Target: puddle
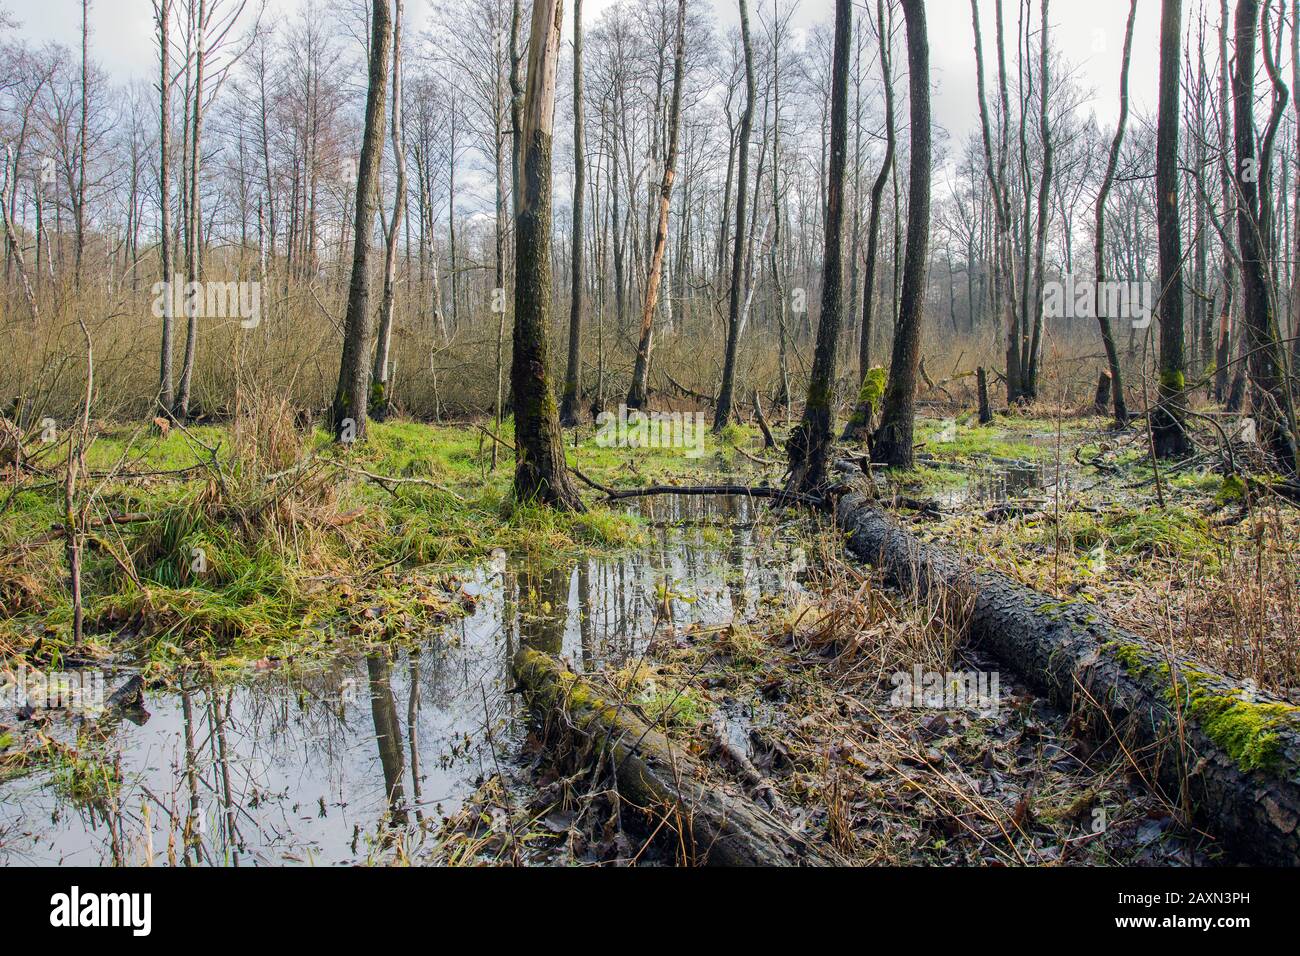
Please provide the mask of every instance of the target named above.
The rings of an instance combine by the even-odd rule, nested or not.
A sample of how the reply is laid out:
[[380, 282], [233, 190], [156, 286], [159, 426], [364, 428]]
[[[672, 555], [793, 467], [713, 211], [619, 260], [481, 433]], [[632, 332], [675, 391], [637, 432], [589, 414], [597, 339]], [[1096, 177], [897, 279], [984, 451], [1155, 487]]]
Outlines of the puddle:
[[[526, 720], [510, 674], [510, 659], [521, 641], [561, 654], [579, 671], [618, 662], [641, 651], [655, 630], [749, 618], [764, 595], [797, 588], [806, 560], [791, 535], [746, 499], [643, 498], [634, 504], [651, 525], [652, 543], [643, 553], [560, 562], [525, 563], [499, 554], [466, 578], [464, 588], [478, 599], [474, 611], [408, 651], [338, 658], [330, 666], [304, 673], [271, 672], [234, 685], [195, 685], [175, 693], [146, 693], [147, 719], [99, 728], [108, 741], [92, 751], [118, 767], [120, 785], [105, 807], [75, 796], [55, 771], [41, 771], [0, 786], [0, 865], [98, 865], [178, 862], [191, 865], [352, 864], [389, 858], [396, 842], [413, 855], [486, 777], [519, 761]], [[63, 721], [45, 731], [76, 746], [77, 729]], [[187, 849], [181, 836], [188, 818], [199, 835]]]

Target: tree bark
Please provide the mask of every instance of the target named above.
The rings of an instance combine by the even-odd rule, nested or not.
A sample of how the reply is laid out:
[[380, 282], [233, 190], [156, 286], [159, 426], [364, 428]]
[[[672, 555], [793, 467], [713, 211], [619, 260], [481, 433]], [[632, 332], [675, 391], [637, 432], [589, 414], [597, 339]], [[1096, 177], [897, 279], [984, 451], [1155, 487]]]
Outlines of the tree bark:
[[[813, 365], [802, 420], [792, 433], [787, 444], [790, 474], [787, 489], [802, 493], [814, 493], [825, 485], [834, 428], [836, 363], [843, 308], [843, 267], [844, 193], [847, 160], [848, 80], [852, 26], [852, 0], [836, 0], [832, 73], [830, 151], [826, 212], [821, 304]], [[909, 36], [915, 27], [909, 16]]]
[[1131, 0], [1123, 50], [1120, 78], [1120, 112], [1114, 137], [1111, 144], [1107, 167], [1096, 201], [1094, 240], [1095, 300], [1095, 310], [1108, 363], [1110, 394], [1116, 425], [1123, 425], [1128, 419], [1124, 391], [1122, 369], [1110, 317], [1104, 314], [1102, 284], [1105, 280], [1105, 230], [1106, 204], [1114, 182], [1126, 129], [1129, 107], [1129, 72], [1137, 4], [1137, 0]]
[[1182, 240], [1179, 201], [1180, 176], [1178, 161], [1181, 48], [1181, 0], [1162, 0], [1160, 72], [1156, 154], [1156, 182], [1160, 275], [1160, 371], [1158, 385], [1158, 403], [1151, 413], [1151, 428], [1155, 454], [1160, 458], [1181, 458], [1192, 450], [1186, 429], [1184, 301]]
[[729, 423], [732, 413], [735, 372], [741, 325], [741, 296], [744, 283], [744, 246], [746, 237], [748, 186], [748, 151], [756, 94], [748, 11], [746, 0], [739, 0], [746, 80], [746, 100], [739, 133], [736, 190], [736, 212], [728, 309], [728, 321], [723, 372], [712, 430], [719, 432]]
[[511, 380], [515, 420], [516, 460], [514, 491], [517, 501], [541, 503], [565, 510], [582, 511], [583, 506], [567, 470], [559, 418], [548, 370], [548, 341], [552, 296], [551, 236], [552, 132], [556, 68], [562, 24], [562, 0], [535, 0], [529, 46], [527, 81], [520, 134], [520, 174], [516, 220], [516, 262], [515, 307]]
[[675, 178], [679, 146], [679, 133], [682, 107], [681, 98], [685, 64], [685, 0], [679, 0], [676, 24], [673, 91], [671, 100], [667, 151], [659, 193], [657, 227], [655, 232], [646, 287], [646, 292], [632, 381], [626, 401], [627, 408], [632, 409], [644, 408], [648, 398], [648, 374], [653, 341], [654, 314], [657, 307], [667, 241], [672, 188]]
[[571, 673], [547, 653], [525, 646], [514, 657], [514, 674], [532, 711], [539, 717], [550, 735], [558, 734], [579, 745], [585, 765], [598, 768], [611, 763], [621, 794], [630, 805], [643, 809], [650, 830], [663, 819], [678, 835], [688, 863], [696, 865], [738, 866], [830, 865], [835, 859], [830, 850], [807, 842], [752, 800], [706, 781], [695, 758], [621, 703], [605, 699], [589, 681]]
[[1238, 0], [1235, 18], [1236, 48], [1236, 71], [1233, 80], [1238, 200], [1238, 241], [1241, 262], [1247, 365], [1260, 436], [1282, 467], [1293, 474], [1297, 473], [1297, 448], [1293, 423], [1286, 411], [1292, 407], [1286, 381], [1286, 358], [1279, 340], [1266, 267], [1267, 243], [1262, 232], [1263, 219], [1259, 183], [1266, 179], [1260, 166], [1262, 158], [1256, 151], [1253, 109], [1256, 33], [1259, 11], [1258, 0]]
[[159, 174], [161, 278], [165, 292], [162, 321], [159, 386], [157, 402], [164, 414], [170, 413], [174, 405], [173, 361], [174, 315], [174, 271], [172, 237], [170, 156], [172, 147], [171, 133], [170, 20], [172, 0], [155, 0], [154, 6], [160, 44], [160, 116], [159, 129], [160, 135]]
[[995, 284], [1000, 280], [1006, 322], [1007, 398], [1009, 405], [1021, 400], [1020, 336], [1018, 315], [1016, 307], [1017, 295], [1010, 235], [1011, 220], [1009, 191], [1006, 184], [1005, 157], [1006, 124], [1009, 110], [1002, 31], [1002, 1], [998, 0], [996, 4], [1000, 99], [1002, 106], [1002, 123], [998, 147], [995, 151], [986, 93], [981, 28], [976, 0], [971, 0], [977, 79], [978, 100], [986, 165], [986, 175], [992, 195], [994, 210], [994, 256]]
[[[1186, 785], [1195, 816], [1223, 838], [1231, 857], [1275, 865], [1297, 865], [1300, 854], [1300, 711], [1260, 694], [1261, 700], [1246, 703], [1235, 683], [1186, 660], [1150, 647], [1140, 638], [1113, 625], [1089, 602], [1062, 603], [995, 572], [982, 571], [946, 549], [920, 543], [855, 490], [837, 504], [837, 523], [849, 536], [848, 548], [855, 556], [876, 566], [907, 593], [934, 600], [954, 592], [969, 609], [963, 620], [968, 640], [986, 648], [1066, 709], [1103, 710], [1105, 722], [1170, 793], [1179, 794]], [[1224, 730], [1233, 718], [1264, 723], [1253, 739], [1245, 741]]]
[[881, 424], [875, 435], [872, 451], [872, 461], [899, 468], [909, 468], [912, 464], [917, 370], [920, 358], [920, 335], [923, 316], [928, 257], [931, 193], [931, 120], [929, 51], [925, 9], [922, 0], [903, 0], [902, 4], [906, 23], [911, 107], [911, 156], [907, 238], [899, 314], [888, 383], [884, 399]]
[[564, 427], [578, 426], [581, 395], [581, 339], [584, 284], [583, 235], [584, 224], [586, 173], [583, 108], [583, 47], [582, 0], [574, 0], [574, 163], [573, 214], [571, 252], [571, 295], [568, 351], [559, 422]]
[[356, 185], [354, 247], [339, 378], [332, 406], [332, 424], [336, 441], [364, 440], [367, 427], [369, 355], [373, 324], [370, 307], [370, 255], [385, 125], [385, 109], [392, 28], [390, 0], [372, 0], [372, 29], [370, 45], [368, 89], [363, 140]]
[[895, 108], [890, 43], [890, 29], [885, 14], [885, 0], [877, 0], [877, 26], [879, 37], [882, 78], [885, 106], [886, 151], [881, 168], [872, 186], [868, 230], [859, 349], [859, 385], [865, 380], [871, 367], [871, 354], [881, 207], [884, 190], [888, 183], [895, 160], [896, 148]]
[[1054, 171], [1054, 153], [1049, 115], [1050, 81], [1049, 0], [1041, 0], [1039, 122], [1043, 153], [1037, 203], [1037, 217], [1034, 262], [1034, 306], [1030, 316], [1033, 324], [1025, 373], [1025, 398], [1032, 400], [1037, 398], [1039, 369], [1044, 321], [1045, 253], [1050, 214], [1050, 197]]
[[390, 393], [390, 356], [394, 317], [397, 256], [397, 244], [406, 204], [406, 174], [402, 124], [402, 34], [403, 0], [394, 0], [392, 54], [392, 121], [391, 138], [396, 171], [396, 183], [392, 215], [386, 235], [384, 280], [381, 303], [380, 320], [371, 377], [371, 415], [377, 420], [384, 420], [390, 412], [392, 397]]

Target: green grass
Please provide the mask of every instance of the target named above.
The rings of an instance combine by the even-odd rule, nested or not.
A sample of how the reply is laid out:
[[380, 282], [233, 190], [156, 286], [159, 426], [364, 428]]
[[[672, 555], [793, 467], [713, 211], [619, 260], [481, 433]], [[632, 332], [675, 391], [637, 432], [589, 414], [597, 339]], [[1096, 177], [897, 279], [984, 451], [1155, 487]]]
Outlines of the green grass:
[[[444, 619], [449, 610], [403, 582], [407, 573], [441, 574], [483, 561], [495, 550], [549, 557], [644, 547], [650, 538], [642, 520], [630, 511], [600, 505], [597, 493], [583, 489], [590, 508], [580, 515], [512, 501], [513, 451], [502, 446], [492, 468], [492, 440], [474, 426], [398, 422], [372, 423], [365, 443], [341, 453], [319, 428], [304, 441], [301, 455], [314, 458], [300, 487], [295, 474], [273, 485], [246, 470], [226, 429], [216, 426], [160, 434], [152, 428], [98, 424], [86, 458], [97, 493], [92, 513], [135, 512], [153, 516], [151, 520], [91, 530], [82, 560], [88, 638], [79, 653], [105, 654], [130, 649], [162, 675], [193, 657], [240, 659], [309, 654], [337, 636], [358, 634], [357, 606], [378, 601], [386, 610], [383, 618], [420, 626]], [[62, 523], [62, 490], [58, 481], [18, 493], [0, 521], [0, 656], [36, 649], [42, 662], [56, 662], [71, 649], [72, 614], [61, 539], [27, 551], [18, 547]], [[736, 425], [719, 438], [709, 435], [703, 457], [689, 458], [682, 448], [600, 448], [589, 425], [568, 460], [600, 484], [695, 483], [744, 467], [734, 448], [755, 441], [755, 430]], [[356, 474], [357, 470], [415, 481], [384, 487]], [[101, 482], [99, 477], [120, 465], [130, 477]], [[390, 637], [361, 621], [366, 639]], [[218, 450], [219, 477], [214, 474], [207, 445]], [[513, 429], [507, 420], [499, 437], [512, 443]], [[336, 455], [342, 470], [329, 467]]]
[[923, 450], [941, 459], [970, 462], [993, 458], [1027, 462], [1043, 460], [1048, 457], [1051, 450], [1038, 441], [1012, 435], [1003, 425], [967, 425], [954, 418], [949, 421], [922, 420], [917, 424], [916, 441], [924, 444]]

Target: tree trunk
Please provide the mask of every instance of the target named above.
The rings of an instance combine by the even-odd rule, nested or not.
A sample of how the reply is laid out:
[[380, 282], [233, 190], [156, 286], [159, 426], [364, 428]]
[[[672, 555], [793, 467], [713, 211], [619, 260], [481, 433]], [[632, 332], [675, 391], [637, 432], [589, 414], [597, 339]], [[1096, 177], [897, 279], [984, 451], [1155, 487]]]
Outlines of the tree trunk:
[[666, 249], [671, 196], [679, 147], [679, 133], [681, 114], [681, 98], [685, 61], [685, 0], [679, 0], [676, 27], [676, 42], [674, 62], [674, 82], [670, 111], [668, 144], [658, 202], [658, 216], [646, 286], [646, 292], [632, 381], [626, 401], [627, 408], [632, 409], [644, 408], [648, 398], [648, 374], [653, 341], [654, 312], [657, 306]]
[[586, 178], [583, 108], [583, 76], [582, 53], [583, 47], [582, 0], [575, 0], [574, 9], [574, 174], [571, 258], [571, 295], [568, 352], [560, 415], [562, 427], [578, 426], [581, 395], [581, 337], [584, 283], [583, 238]]
[[736, 190], [736, 212], [729, 297], [727, 334], [723, 372], [712, 430], [719, 432], [729, 423], [732, 412], [735, 370], [740, 334], [742, 289], [745, 282], [744, 267], [744, 249], [747, 219], [748, 165], [748, 149], [753, 117], [756, 92], [748, 13], [746, 0], [739, 0], [746, 79], [746, 100], [739, 133]]
[[911, 107], [911, 156], [907, 238], [899, 315], [881, 421], [872, 448], [872, 461], [899, 468], [910, 468], [913, 462], [913, 443], [917, 370], [920, 358], [920, 335], [924, 306], [930, 222], [931, 179], [931, 120], [929, 51], [925, 9], [922, 0], [903, 0], [902, 4], [906, 23]]
[[[1116, 425], [1123, 425], [1128, 418], [1125, 400], [1122, 372], [1118, 351], [1110, 318], [1104, 313], [1103, 304], [1102, 283], [1105, 279], [1105, 223], [1106, 203], [1114, 181], [1126, 130], [1129, 106], [1128, 82], [1137, 0], [1131, 0], [1123, 50], [1120, 79], [1120, 112], [1114, 137], [1112, 141], [1105, 175], [1096, 200], [1094, 241], [1095, 309], [1108, 362], [1110, 394]], [[1098, 414], [1105, 413], [1104, 404]]]
[[511, 380], [515, 418], [516, 462], [513, 493], [519, 502], [535, 501], [562, 509], [580, 511], [584, 507], [571, 481], [564, 456], [563, 438], [548, 369], [548, 339], [552, 298], [551, 234], [552, 134], [556, 71], [562, 19], [561, 0], [535, 0], [529, 46], [526, 92], [522, 113], [519, 193], [516, 214], [516, 273], [514, 332]]
[[836, 364], [843, 306], [843, 269], [844, 193], [847, 153], [849, 47], [852, 30], [852, 0], [836, 0], [831, 99], [831, 124], [821, 304], [814, 360], [802, 419], [788, 440], [789, 473], [788, 490], [803, 493], [815, 493], [825, 484], [834, 427]]
[[[1219, 128], [1221, 153], [1220, 176], [1226, 228], [1230, 212], [1237, 207], [1237, 199], [1231, 169], [1233, 165], [1231, 131], [1232, 124], [1229, 46], [1228, 35], [1231, 23], [1228, 0], [1221, 0], [1220, 9], [1219, 53], [1220, 57], [1220, 103]], [[1230, 384], [1229, 371], [1232, 349], [1235, 263], [1232, 250], [1225, 240], [1222, 255], [1222, 288], [1216, 348], [1215, 399], [1223, 404], [1228, 401]]]
[[335, 440], [341, 442], [364, 440], [367, 425], [369, 354], [373, 325], [370, 307], [370, 269], [371, 242], [383, 148], [389, 55], [392, 28], [390, 0], [372, 0], [372, 30], [369, 55], [368, 88], [363, 140], [356, 184], [354, 246], [339, 377], [332, 407], [332, 422]]
[[171, 208], [171, 169], [170, 165], [171, 143], [170, 17], [172, 0], [155, 0], [155, 15], [158, 28], [160, 51], [160, 121], [159, 126], [160, 153], [159, 178], [161, 279], [165, 293], [163, 305], [158, 403], [164, 414], [170, 413], [174, 405], [173, 364], [174, 314], [174, 275]]
[[1262, 233], [1264, 220], [1259, 183], [1267, 179], [1256, 151], [1253, 111], [1256, 29], [1259, 18], [1259, 0], [1239, 0], [1236, 9], [1236, 71], [1233, 81], [1238, 192], [1238, 242], [1241, 260], [1247, 367], [1252, 388], [1252, 398], [1261, 438], [1283, 468], [1295, 475], [1298, 466], [1294, 424], [1287, 410], [1292, 407], [1286, 380], [1286, 357], [1279, 340], [1266, 265], [1267, 243]]
[[1044, 320], [1043, 307], [1045, 279], [1044, 264], [1050, 213], [1050, 193], [1054, 172], [1054, 153], [1049, 116], [1050, 84], [1049, 0], [1041, 0], [1041, 17], [1039, 116], [1040, 134], [1043, 152], [1037, 204], [1037, 217], [1034, 262], [1034, 288], [1033, 309], [1029, 316], [1033, 322], [1027, 365], [1025, 371], [1025, 398], [1032, 400], [1037, 398], [1039, 368]]
[[1158, 403], [1150, 416], [1155, 455], [1160, 458], [1178, 458], [1190, 453], [1191, 446], [1186, 430], [1184, 303], [1182, 242], [1179, 202], [1180, 177], [1178, 159], [1181, 50], [1181, 0], [1162, 0], [1159, 106], [1156, 152], [1156, 183], [1160, 273], [1160, 364]]
[[371, 415], [377, 420], [383, 421], [391, 411], [390, 376], [390, 355], [394, 316], [397, 255], [397, 244], [406, 204], [406, 174], [402, 127], [402, 34], [403, 0], [394, 0], [392, 54], [392, 122], [391, 137], [396, 170], [396, 186], [392, 216], [386, 235], [385, 266], [379, 325], [371, 379]]
[[1002, 107], [1002, 122], [998, 147], [995, 152], [985, 86], [982, 40], [977, 1], [971, 0], [971, 8], [974, 36], [978, 100], [986, 165], [986, 172], [994, 207], [994, 258], [995, 284], [1000, 280], [1003, 305], [1006, 311], [1006, 379], [1008, 404], [1021, 400], [1020, 336], [1013, 254], [1010, 235], [1011, 226], [1010, 197], [1006, 182], [1006, 128], [1009, 110], [1002, 29], [1002, 1], [998, 0], [996, 4], [1000, 99]]
[[881, 66], [885, 105], [886, 149], [881, 168], [872, 186], [868, 224], [867, 248], [859, 348], [859, 384], [865, 381], [871, 366], [871, 353], [881, 207], [884, 190], [888, 184], [895, 159], [896, 147], [895, 108], [890, 43], [890, 30], [885, 14], [885, 0], [877, 0], [877, 26], [879, 37]]
[[548, 734], [558, 734], [579, 745], [587, 766], [612, 765], [619, 791], [629, 804], [645, 811], [649, 830], [664, 820], [685, 855], [684, 862], [696, 865], [752, 866], [829, 865], [836, 859], [830, 850], [807, 842], [752, 800], [706, 781], [696, 759], [625, 705], [602, 698], [595, 687], [559, 664], [551, 654], [525, 646], [514, 657], [513, 672], [532, 711], [540, 718]]

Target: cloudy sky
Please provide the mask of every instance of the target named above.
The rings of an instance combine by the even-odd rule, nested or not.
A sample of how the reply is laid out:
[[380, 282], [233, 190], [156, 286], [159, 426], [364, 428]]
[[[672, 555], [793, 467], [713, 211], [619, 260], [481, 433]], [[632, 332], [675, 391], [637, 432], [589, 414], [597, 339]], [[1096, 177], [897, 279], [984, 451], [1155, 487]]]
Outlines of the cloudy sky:
[[[1090, 106], [1103, 124], [1112, 123], [1117, 113], [1118, 77], [1129, 0], [1056, 0], [1051, 5], [1052, 41], [1074, 68], [1079, 84], [1094, 94]], [[931, 0], [927, 3], [935, 90], [935, 120], [958, 141], [978, 126], [972, 27], [968, 0]], [[119, 83], [138, 78], [151, 80], [156, 61], [150, 0], [92, 0], [93, 55]], [[79, 42], [81, 0], [0, 0], [0, 4], [21, 21], [20, 34], [35, 41], [55, 40], [74, 48]], [[1132, 104], [1137, 113], [1155, 113], [1160, 4], [1154, 0], [1140, 0], [1131, 71]], [[800, 0], [794, 21], [803, 29], [832, 19], [833, 0]], [[738, 22], [736, 0], [694, 0], [710, 3], [721, 28]], [[429, 0], [407, 0], [408, 27], [422, 28], [428, 16]], [[981, 0], [987, 56], [991, 54], [993, 31], [993, 2]], [[270, 15], [278, 20], [302, 0], [267, 0]], [[584, 0], [584, 20], [591, 23], [612, 0]], [[1006, 4], [1011, 46], [1014, 51], [1014, 1]], [[572, 16], [572, 2], [566, 4], [566, 20]], [[867, 8], [857, 3], [859, 15]], [[766, 0], [750, 0], [756, 6]]]

